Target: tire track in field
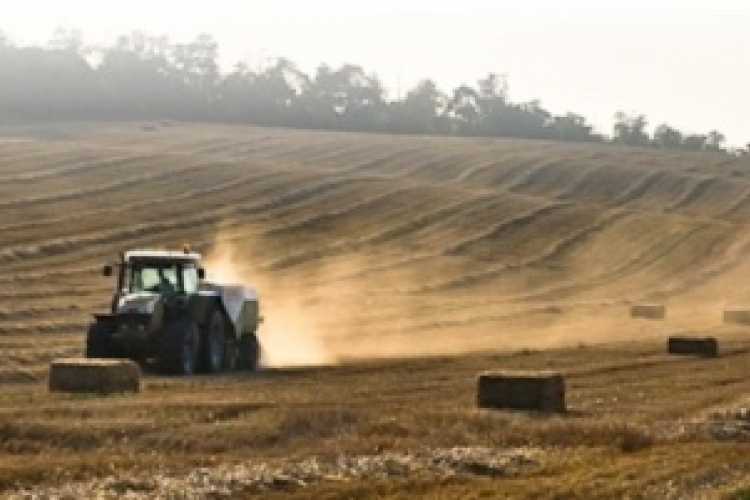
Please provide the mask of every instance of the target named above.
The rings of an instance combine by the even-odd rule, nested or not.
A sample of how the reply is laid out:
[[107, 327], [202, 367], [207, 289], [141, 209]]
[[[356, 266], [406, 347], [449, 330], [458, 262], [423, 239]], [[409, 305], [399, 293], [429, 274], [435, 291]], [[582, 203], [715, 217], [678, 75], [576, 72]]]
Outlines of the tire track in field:
[[580, 170], [572, 180], [566, 181], [568, 186], [561, 186], [559, 191], [551, 193], [554, 198], [562, 200], [576, 200], [580, 197], [576, 195], [582, 184], [590, 178], [601, 171], [601, 167], [593, 167], [576, 169]]
[[81, 189], [53, 193], [13, 200], [0, 200], [0, 209], [17, 208], [21, 208], [29, 206], [33, 206], [77, 199], [89, 196], [102, 194], [134, 186], [150, 181], [168, 178], [194, 169], [207, 168], [211, 167], [212, 163], [204, 163], [167, 169], [159, 169], [159, 171], [149, 174], [143, 174], [123, 180]]
[[[312, 186], [307, 186], [286, 194], [281, 198], [277, 197], [277, 192], [289, 189], [288, 181], [281, 185], [273, 185], [267, 189], [254, 191], [256, 199], [250, 203], [228, 207], [220, 207], [203, 212], [200, 218], [210, 221], [223, 221], [230, 214], [245, 214], [258, 213], [275, 208], [289, 208], [292, 204], [304, 201], [308, 198], [323, 194], [329, 189], [334, 189], [348, 180], [339, 178], [331, 180], [329, 175], [326, 184], [320, 187]], [[11, 277], [4, 278], [0, 276], [0, 281], [11, 282], [34, 280], [47, 280], [53, 277], [62, 277], [92, 270], [88, 268], [74, 268], [50, 272], [18, 274]], [[126, 238], [135, 236], [132, 232], [149, 234], [153, 232], [155, 225], [146, 225], [142, 228], [131, 231], [128, 227], [116, 231], [112, 230], [103, 235], [98, 231], [83, 237], [86, 241], [85, 245], [124, 234]], [[5, 249], [5, 258], [9, 259], [9, 254], [21, 252], [35, 255], [40, 253], [39, 244], [35, 245], [25, 245], [15, 248]], [[195, 224], [197, 219], [194, 217], [186, 221], [184, 217], [173, 217], [183, 222], [179, 227]], [[296, 182], [303, 183], [313, 179], [319, 182], [320, 176], [313, 176], [309, 174]], [[160, 230], [173, 227], [169, 220], [160, 221], [158, 225]], [[80, 241], [71, 241], [67, 239], [62, 242], [63, 246], [73, 245], [80, 246], [84, 244]], [[268, 177], [281, 177], [288, 176], [288, 172], [274, 172]], [[270, 200], [264, 201], [260, 194], [271, 196]], [[54, 241], [50, 243], [55, 247], [60, 245], [60, 241]], [[0, 250], [0, 263], [4, 252]]]
[[[114, 206], [76, 212], [76, 218], [81, 219], [99, 216], [106, 216], [115, 212], [128, 213], [150, 208], [155, 208], [165, 205], [169, 205], [198, 198], [219, 195], [233, 189], [242, 189], [241, 183], [248, 182], [255, 182], [278, 178], [288, 175], [287, 172], [262, 171], [256, 175], [250, 174], [239, 176], [235, 179], [203, 188], [186, 190], [178, 194], [167, 196], [160, 196], [154, 199], [147, 199]], [[64, 223], [70, 217], [59, 217], [30, 220], [25, 222], [12, 224], [0, 225], [0, 233], [28, 231]]]
[[[354, 169], [361, 162], [367, 162], [374, 155], [380, 154], [382, 150], [375, 145], [371, 144], [353, 144], [343, 149], [341, 145], [324, 147], [321, 145], [307, 146], [307, 149], [313, 149], [304, 155], [304, 164], [324, 164], [338, 168], [344, 167], [349, 170]], [[346, 167], [347, 162], [355, 164], [351, 167]], [[391, 152], [388, 156], [396, 154]]]
[[[386, 227], [380, 231], [351, 240], [347, 240], [324, 246], [319, 246], [311, 249], [307, 249], [282, 257], [261, 265], [260, 269], [268, 271], [287, 268], [339, 255], [372, 245], [380, 245], [388, 243], [411, 232], [428, 227], [433, 224], [448, 218], [465, 209], [472, 207], [477, 203], [478, 199], [470, 199], [457, 202], [420, 215], [414, 218], [404, 220], [404, 222]], [[411, 262], [413, 257], [404, 260], [401, 265], [407, 265]]]
[[599, 218], [591, 225], [580, 228], [569, 235], [548, 245], [546, 249], [536, 255], [514, 262], [507, 262], [491, 266], [483, 266], [480, 271], [465, 274], [440, 282], [412, 289], [409, 293], [419, 293], [445, 291], [477, 285], [491, 281], [510, 271], [516, 272], [521, 269], [530, 267], [543, 265], [564, 258], [565, 254], [570, 252], [578, 246], [583, 245], [592, 234], [602, 231], [627, 216], [627, 212], [608, 212]]
[[408, 163], [409, 158], [414, 157], [424, 160], [424, 150], [420, 147], [415, 147], [406, 150], [393, 152], [389, 151], [372, 158], [364, 158], [353, 166], [349, 171], [358, 173], [376, 171], [385, 177], [393, 177], [394, 173], [388, 169], [394, 169], [394, 163], [400, 165], [395, 175], [400, 175], [404, 163]]
[[[429, 226], [437, 222], [442, 222], [464, 210], [475, 210], [478, 203], [488, 201], [495, 201], [493, 197], [483, 194], [467, 199], [463, 199], [448, 205], [442, 206], [432, 211], [408, 218], [402, 218], [390, 225], [383, 225], [381, 230], [369, 234], [323, 246], [319, 245], [312, 249], [305, 249], [260, 265], [261, 269], [267, 270], [284, 268], [357, 250], [367, 246], [387, 243], [399, 237]], [[286, 233], [285, 227], [273, 227], [252, 237], [262, 238]], [[231, 236], [222, 239], [222, 241], [229, 242], [240, 240], [246, 237], [243, 232], [233, 232]], [[291, 230], [289, 234], [294, 234]]]
[[667, 212], [673, 212], [686, 207], [697, 200], [705, 194], [713, 185], [717, 183], [718, 179], [712, 177], [710, 178], [705, 178], [697, 180], [686, 192], [671, 205], [664, 210]]
[[112, 286], [107, 287], [71, 289], [69, 285], [60, 284], [58, 288], [51, 288], [16, 291], [0, 291], [0, 299], [6, 302], [17, 301], [29, 301], [53, 298], [58, 298], [62, 296], [79, 298], [86, 297], [99, 297], [104, 293], [111, 292]]
[[554, 168], [556, 161], [547, 159], [538, 161], [524, 168], [515, 169], [514, 175], [505, 186], [505, 189], [510, 192], [521, 193], [529, 191], [529, 188], [537, 184], [539, 179], [545, 176], [545, 170], [549, 168]]
[[491, 171], [493, 172], [502, 171], [507, 173], [507, 169], [505, 164], [508, 160], [499, 160], [495, 158], [483, 161], [483, 162], [464, 168], [463, 170], [452, 182], [456, 184], [474, 184], [477, 177], [481, 177], [483, 173]]
[[[488, 194], [475, 194], [472, 198], [461, 200], [425, 213], [411, 217], [402, 217], [400, 222], [385, 226], [381, 230], [357, 238], [311, 249], [305, 249], [287, 256], [277, 259], [260, 267], [264, 270], [270, 270], [286, 268], [358, 250], [369, 246], [389, 244], [406, 235], [422, 230], [430, 228], [439, 223], [444, 226], [450, 225], [450, 220], [463, 213], [474, 213], [480, 211], [489, 206], [494, 206], [497, 202], [496, 196]], [[438, 258], [444, 254], [444, 249], [440, 248], [426, 253], [412, 254], [408, 257], [392, 262], [387, 262], [363, 271], [359, 271], [354, 274], [340, 278], [341, 281], [401, 267], [409, 267], [417, 262]], [[234, 236], [231, 240], [239, 239], [243, 236]]]
[[469, 163], [480, 161], [482, 159], [473, 158], [463, 153], [448, 153], [438, 157], [422, 161], [417, 164], [410, 165], [398, 173], [399, 177], [407, 177], [435, 184], [455, 183]]
[[32, 324], [14, 325], [0, 325], [0, 336], [14, 336], [39, 334], [48, 335], [60, 334], [79, 333], [83, 336], [85, 333], [90, 322], [89, 320], [84, 321], [80, 320], [66, 320], [62, 321], [54, 321], [36, 322]]
[[615, 198], [610, 204], [614, 206], [622, 206], [633, 202], [640, 198], [654, 186], [658, 182], [666, 176], [669, 173], [665, 171], [652, 171], [647, 173], [624, 191], [621, 195]]
[[728, 207], [717, 215], [717, 217], [728, 219], [734, 219], [734, 216], [740, 217], [742, 221], [746, 220], [747, 214], [747, 209], [750, 208], [750, 186], [741, 196]]
[[[413, 217], [402, 218], [400, 222], [385, 226], [380, 230], [352, 240], [347, 240], [323, 246], [317, 246], [312, 249], [305, 249], [260, 265], [259, 269], [266, 270], [281, 269], [358, 250], [369, 245], [385, 244], [412, 232], [429, 227], [438, 222], [445, 222], [458, 214], [467, 211], [477, 211], [477, 204], [485, 202], [496, 202], [493, 196], [481, 194], [471, 199], [462, 200]], [[396, 263], [390, 263], [370, 269], [369, 271], [383, 270], [394, 266], [405, 266], [416, 259], [421, 259], [417, 256], [412, 255]], [[246, 237], [244, 232], [233, 232], [231, 237], [225, 237], [220, 241], [231, 242], [240, 240]], [[274, 228], [254, 235], [259, 238], [274, 234], [278, 228]]]
[[538, 220], [550, 214], [571, 206], [571, 203], [556, 202], [548, 204], [534, 207], [520, 214], [516, 214], [502, 221], [480, 234], [457, 243], [452, 244], [444, 248], [444, 253], [448, 255], [457, 255], [463, 253], [476, 244], [488, 240], [493, 240], [497, 239], [506, 233], [514, 230], [522, 226], [533, 224]]
[[[744, 235], [737, 235], [731, 238], [731, 242], [727, 247], [724, 258], [716, 261], [709, 261], [709, 264], [703, 269], [684, 278], [680, 283], [667, 287], [662, 286], [657, 290], [650, 292], [649, 296], [654, 298], [654, 300], [661, 300], [688, 292], [698, 286], [704, 285], [709, 281], [726, 274], [735, 269], [747, 261], [747, 256], [750, 251], [750, 228], [745, 227], [737, 228], [737, 232], [741, 233], [744, 232]], [[721, 242], [714, 242], [713, 247], [719, 246]], [[713, 254], [713, 248], [709, 254]]]
[[[34, 306], [25, 306], [15, 307], [11, 309], [0, 309], [0, 325], [3, 322], [10, 322], [26, 320], [41, 319], [51, 316], [56, 317], [67, 315], [80, 315], [86, 313], [80, 307], [74, 304], [66, 305], [51, 305], [42, 307]], [[64, 297], [61, 291], [59, 297]]]
[[[305, 249], [287, 256], [269, 262], [259, 267], [264, 270], [274, 270], [287, 268], [346, 253], [368, 246], [387, 244], [401, 237], [419, 230], [427, 228], [437, 223], [445, 222], [460, 213], [468, 211], [476, 211], [478, 205], [495, 201], [491, 195], [480, 194], [471, 199], [459, 201], [412, 218], [401, 218], [403, 222], [385, 227], [381, 230], [353, 240], [347, 240], [324, 246], [317, 246], [312, 249]], [[416, 262], [434, 258], [445, 252], [442, 248], [429, 255], [414, 254], [395, 263], [387, 263], [365, 273], [384, 270], [395, 267], [407, 267]], [[353, 275], [341, 278], [341, 280], [352, 279]], [[505, 224], [514, 224], [509, 219]], [[360, 272], [356, 275], [360, 277], [364, 274]], [[531, 211], [537, 213], [538, 208]]]
[[[699, 233], [711, 227], [711, 224], [704, 223], [667, 242], [662, 239], [649, 249], [643, 252], [638, 256], [629, 260], [611, 271], [592, 278], [582, 283], [564, 284], [521, 295], [515, 299], [521, 301], [538, 301], [553, 300], [561, 296], [567, 296], [587, 292], [599, 287], [613, 283], [627, 278], [666, 258], [677, 249]], [[698, 255], [697, 259], [702, 258]]]
[[47, 257], [64, 254], [105, 244], [127, 243], [131, 245], [141, 237], [175, 230], [193, 228], [201, 225], [214, 224], [235, 215], [245, 216], [260, 213], [301, 201], [311, 196], [316, 196], [351, 180], [345, 178], [329, 176], [313, 186], [306, 186], [268, 200], [226, 207], [222, 206], [189, 216], [176, 216], [169, 219], [131, 225], [124, 228], [114, 229], [41, 242], [37, 244], [6, 248], [0, 251], [0, 263], [7, 263], [22, 260], [27, 262]]
[[[274, 236], [312, 230], [316, 227], [330, 223], [348, 215], [352, 212], [369, 208], [394, 197], [399, 197], [405, 193], [413, 190], [412, 187], [389, 188], [387, 191], [381, 192], [367, 197], [363, 199], [350, 196], [346, 197], [347, 202], [343, 203], [339, 202], [338, 207], [334, 210], [322, 211], [315, 211], [310, 215], [304, 216], [300, 219], [289, 222], [282, 223], [279, 227], [274, 228], [264, 233], [267, 236]], [[307, 214], [310, 212], [302, 210]]]
[[0, 183], [5, 184], [14, 184], [31, 182], [36, 181], [73, 174], [79, 174], [88, 170], [124, 165], [135, 162], [148, 161], [155, 158], [147, 156], [132, 155], [109, 158], [86, 160], [73, 163], [64, 163], [57, 166], [29, 172], [13, 174], [13, 175], [0, 176]]

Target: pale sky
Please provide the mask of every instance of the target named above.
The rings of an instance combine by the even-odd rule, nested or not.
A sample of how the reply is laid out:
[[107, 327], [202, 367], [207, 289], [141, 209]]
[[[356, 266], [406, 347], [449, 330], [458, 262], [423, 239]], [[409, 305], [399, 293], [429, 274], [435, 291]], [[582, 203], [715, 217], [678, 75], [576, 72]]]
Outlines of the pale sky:
[[117, 36], [139, 29], [153, 35], [167, 35], [172, 42], [188, 42], [200, 33], [211, 33], [219, 44], [223, 65], [228, 68], [241, 59], [255, 67], [268, 58], [287, 56], [309, 74], [322, 62], [337, 66], [350, 61], [381, 77], [393, 98], [413, 87], [421, 78], [432, 78], [446, 91], [461, 83], [472, 83], [491, 72], [507, 75], [513, 102], [537, 99], [554, 114], [574, 111], [587, 117], [600, 131], [610, 134], [615, 111], [646, 113], [652, 126], [667, 122], [683, 131], [704, 133], [715, 128], [726, 134], [729, 145], [741, 146], [750, 142], [750, 36], [750, 0], [465, 0], [457, 2], [393, 0], [359, 2], [352, 0], [213, 0], [209, 2], [166, 0], [0, 0], [0, 29], [17, 44], [43, 44], [51, 38], [56, 28], [80, 29], [89, 44], [111, 44]]

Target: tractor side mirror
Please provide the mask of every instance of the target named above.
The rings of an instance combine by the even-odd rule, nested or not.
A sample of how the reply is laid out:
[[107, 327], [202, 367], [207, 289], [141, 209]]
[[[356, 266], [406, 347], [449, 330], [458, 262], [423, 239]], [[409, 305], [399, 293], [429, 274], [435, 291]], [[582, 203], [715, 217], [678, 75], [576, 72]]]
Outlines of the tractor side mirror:
[[204, 280], [206, 277], [206, 272], [204, 268], [198, 268], [197, 273], [198, 271], [198, 277], [200, 280]]
[[105, 265], [102, 270], [102, 274], [103, 276], [108, 277], [112, 276], [113, 272], [113, 269], [111, 265]]

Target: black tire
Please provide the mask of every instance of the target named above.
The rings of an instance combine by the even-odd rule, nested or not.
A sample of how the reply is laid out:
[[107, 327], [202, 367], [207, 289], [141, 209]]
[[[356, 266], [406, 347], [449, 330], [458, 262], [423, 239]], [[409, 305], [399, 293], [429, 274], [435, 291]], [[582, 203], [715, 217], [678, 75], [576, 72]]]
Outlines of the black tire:
[[225, 344], [224, 371], [233, 371], [237, 369], [238, 365], [238, 341], [227, 341]]
[[86, 350], [85, 354], [86, 358], [109, 358], [116, 357], [112, 349], [111, 340], [111, 336], [113, 332], [112, 326], [108, 324], [99, 322], [95, 322], [90, 325], [87, 333], [86, 346]]
[[224, 367], [226, 361], [227, 347], [225, 338], [224, 321], [221, 311], [215, 309], [211, 315], [208, 323], [202, 333], [201, 339], [202, 343], [200, 368], [203, 372], [215, 374], [221, 372]]
[[237, 367], [241, 370], [252, 371], [257, 370], [260, 360], [260, 346], [256, 335], [254, 334], [246, 334], [242, 335], [238, 342], [237, 348], [238, 352], [237, 359]]
[[195, 373], [198, 361], [200, 342], [198, 329], [194, 322], [187, 319], [173, 321], [168, 324], [160, 336], [159, 341], [159, 364], [164, 373], [188, 376]]

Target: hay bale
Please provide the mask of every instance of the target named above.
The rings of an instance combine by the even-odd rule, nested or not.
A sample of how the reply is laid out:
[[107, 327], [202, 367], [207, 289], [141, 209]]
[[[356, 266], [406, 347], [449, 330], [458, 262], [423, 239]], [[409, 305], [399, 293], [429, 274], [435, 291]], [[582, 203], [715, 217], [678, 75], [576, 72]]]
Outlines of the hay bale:
[[479, 407], [530, 410], [549, 412], [566, 412], [564, 376], [555, 372], [485, 372], [478, 375], [478, 384], [477, 403]]
[[733, 310], [725, 310], [723, 313], [723, 324], [731, 324], [750, 325], [750, 309], [737, 309]]
[[718, 356], [718, 344], [715, 338], [709, 337], [669, 336], [667, 346], [667, 351], [669, 354], [686, 355], [693, 355], [713, 358]]
[[139, 367], [134, 361], [123, 359], [103, 359], [67, 358], [52, 361], [49, 374], [49, 390], [63, 392], [89, 392], [105, 394], [124, 392], [139, 392], [141, 371]]
[[631, 307], [630, 312], [631, 317], [635, 317], [649, 319], [664, 319], [666, 315], [666, 306], [662, 304], [636, 304]]

